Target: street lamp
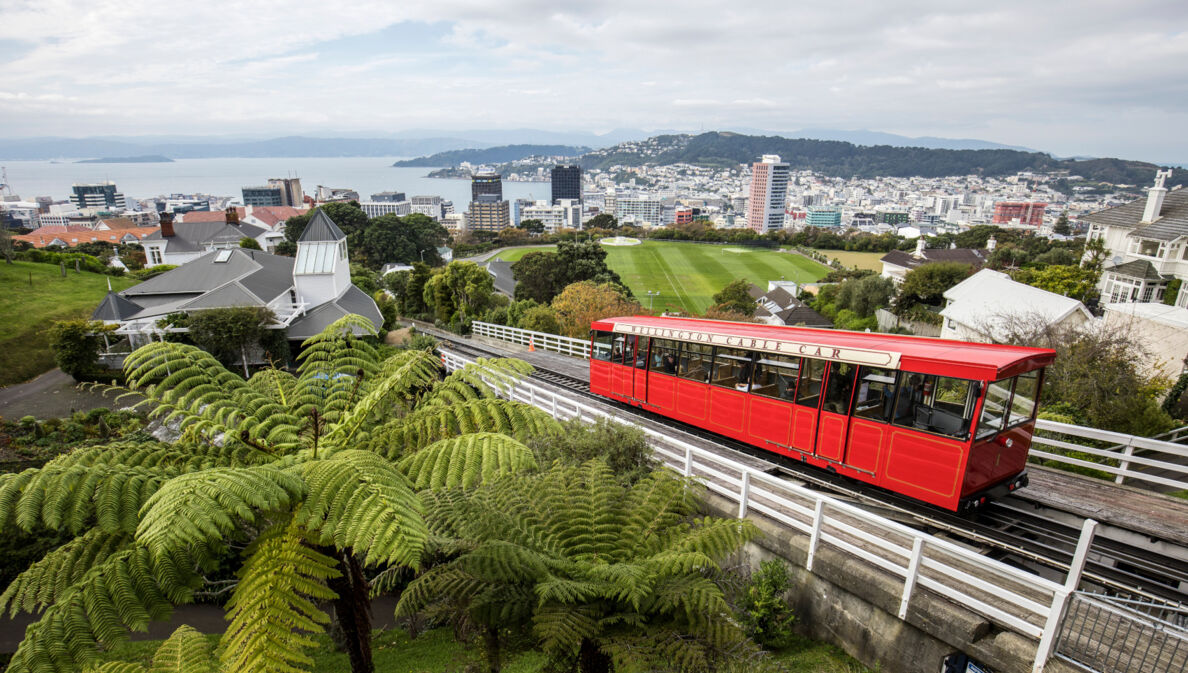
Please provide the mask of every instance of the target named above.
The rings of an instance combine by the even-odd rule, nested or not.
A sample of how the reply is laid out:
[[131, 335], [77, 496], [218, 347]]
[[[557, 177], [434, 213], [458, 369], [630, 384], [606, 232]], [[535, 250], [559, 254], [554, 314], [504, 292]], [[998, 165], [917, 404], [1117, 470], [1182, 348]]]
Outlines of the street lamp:
[[424, 263], [423, 254], [424, 254], [424, 250], [419, 250], [420, 258], [422, 263]]
[[649, 311], [652, 311], [653, 305], [653, 298], [661, 295], [659, 291], [654, 292], [649, 290], [646, 293], [649, 299]]

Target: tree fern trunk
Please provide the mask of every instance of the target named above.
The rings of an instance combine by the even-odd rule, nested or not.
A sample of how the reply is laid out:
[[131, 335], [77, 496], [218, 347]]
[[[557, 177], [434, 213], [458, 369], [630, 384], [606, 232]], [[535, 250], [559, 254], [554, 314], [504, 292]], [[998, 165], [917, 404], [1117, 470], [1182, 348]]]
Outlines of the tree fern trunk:
[[499, 628], [491, 626], [484, 627], [484, 640], [485, 652], [489, 673], [499, 673], [502, 664], [501, 659], [501, 642]]
[[339, 596], [334, 602], [334, 615], [337, 627], [341, 630], [342, 644], [349, 659], [352, 673], [374, 673], [370, 639], [371, 621], [368, 585], [361, 566], [354, 556], [349, 554], [334, 554], [339, 560], [338, 566], [343, 576], [329, 580], [329, 587]]
[[580, 645], [578, 667], [580, 673], [609, 673], [611, 669], [611, 661], [610, 657], [603, 653], [595, 642], [589, 639], [583, 639]]

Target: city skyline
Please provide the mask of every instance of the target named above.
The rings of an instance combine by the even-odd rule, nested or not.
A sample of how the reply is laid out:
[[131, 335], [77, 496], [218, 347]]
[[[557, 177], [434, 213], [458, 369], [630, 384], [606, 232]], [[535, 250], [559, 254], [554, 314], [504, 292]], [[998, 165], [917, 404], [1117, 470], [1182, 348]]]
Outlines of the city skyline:
[[916, 2], [875, 5], [842, 1], [804, 8], [783, 3], [643, 5], [614, 1], [564, 9], [533, 2], [507, 2], [495, 7], [467, 2], [358, 3], [331, 11], [310, 1], [271, 5], [126, 3], [26, 3], [6, 3], [0, 45], [6, 68], [0, 91], [0, 115], [6, 137], [156, 134], [367, 134], [415, 128], [518, 128], [602, 132], [623, 127], [697, 132], [702, 129], [862, 128], [914, 136], [975, 138], [1069, 155], [1111, 156], [1174, 163], [1188, 162], [1188, 141], [1173, 132], [1187, 120], [1188, 6], [1176, 2], [996, 3], [993, 7]]

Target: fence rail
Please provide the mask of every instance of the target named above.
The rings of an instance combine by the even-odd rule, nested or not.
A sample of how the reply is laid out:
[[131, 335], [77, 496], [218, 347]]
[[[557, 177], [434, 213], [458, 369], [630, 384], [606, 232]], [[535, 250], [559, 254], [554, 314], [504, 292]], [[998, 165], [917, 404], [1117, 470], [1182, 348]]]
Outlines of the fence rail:
[[[1153, 617], [1150, 610], [1160, 610], [1163, 606], [1136, 606], [1133, 601], [1125, 601], [1096, 594], [1076, 592], [1071, 599], [1055, 655], [1095, 671], [1188, 671], [1188, 632], [1181, 625]], [[1103, 647], [1102, 643], [1112, 643], [1112, 647]]]
[[[1053, 582], [981, 555], [966, 548], [871, 513], [844, 502], [779, 479], [764, 472], [697, 447], [646, 426], [637, 425], [647, 436], [657, 456], [668, 466], [685, 475], [701, 479], [708, 490], [736, 504], [740, 518], [753, 511], [809, 537], [806, 568], [811, 571], [822, 549], [831, 546], [896, 576], [904, 581], [898, 615], [905, 619], [913, 599], [924, 589], [977, 613], [1002, 627], [1039, 641], [1032, 671], [1041, 672], [1051, 652], [1070, 596], [1076, 588], [1093, 533], [1093, 522], [1086, 523], [1073, 565], [1065, 584]], [[596, 420], [613, 416], [593, 406], [528, 381], [520, 381], [512, 386], [496, 386], [503, 396], [542, 408], [558, 419]], [[470, 358], [443, 349], [443, 362], [450, 371], [474, 362]]]
[[[1177, 443], [1188, 436], [1188, 426], [1166, 433], [1164, 438], [1150, 438], [1039, 419], [1035, 428], [1041, 432], [1034, 437], [1030, 452], [1031, 457], [1064, 465], [1093, 469], [1113, 475], [1115, 483], [1135, 482], [1164, 491], [1175, 490], [1188, 490], [1188, 445]], [[473, 322], [471, 331], [477, 335], [583, 358], [589, 358], [590, 341], [483, 322]], [[1058, 450], [1074, 451], [1086, 456], [1080, 457], [1066, 455]], [[1106, 448], [1085, 444], [1086, 440], [1096, 443], [1108, 443]], [[1090, 457], [1100, 458], [1107, 462], [1091, 461]]]

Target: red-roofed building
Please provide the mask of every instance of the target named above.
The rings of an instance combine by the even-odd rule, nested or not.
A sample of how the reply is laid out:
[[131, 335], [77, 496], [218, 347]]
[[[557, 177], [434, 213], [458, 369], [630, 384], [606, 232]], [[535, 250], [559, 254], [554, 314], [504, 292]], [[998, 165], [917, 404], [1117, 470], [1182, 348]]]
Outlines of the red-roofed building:
[[85, 243], [99, 242], [112, 244], [137, 243], [142, 239], [158, 231], [160, 227], [138, 227], [102, 230], [94, 230], [88, 227], [73, 225], [49, 225], [38, 228], [28, 234], [11, 236], [13, 240], [27, 242], [37, 249], [55, 245], [63, 247], [72, 247]]
[[1047, 204], [1040, 202], [997, 202], [995, 206], [993, 221], [995, 225], [1008, 225], [1012, 224], [1039, 227], [1043, 224], [1043, 218]]

